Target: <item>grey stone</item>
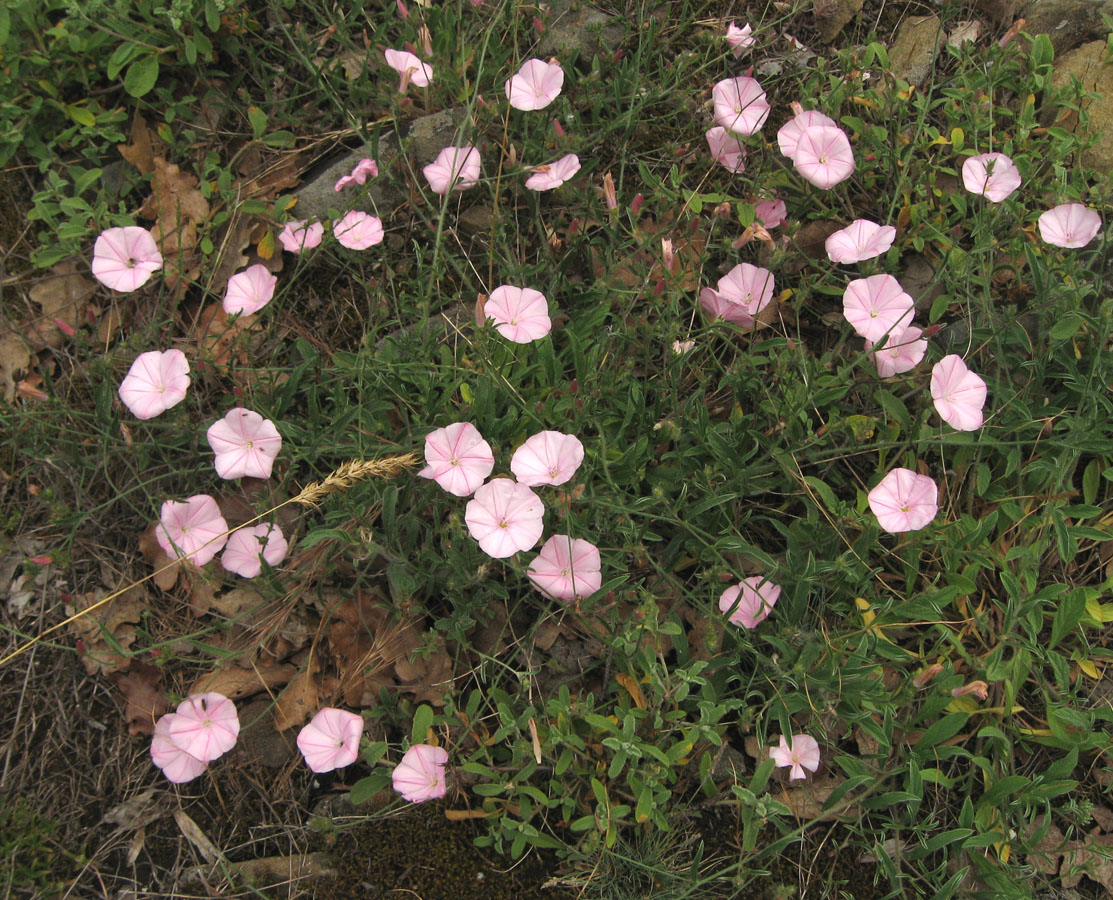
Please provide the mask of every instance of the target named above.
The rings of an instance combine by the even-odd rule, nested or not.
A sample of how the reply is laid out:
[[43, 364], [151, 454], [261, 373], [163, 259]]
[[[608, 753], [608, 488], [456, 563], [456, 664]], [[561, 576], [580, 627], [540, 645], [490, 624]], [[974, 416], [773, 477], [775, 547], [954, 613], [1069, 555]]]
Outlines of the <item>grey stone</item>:
[[[377, 154], [369, 147], [352, 151], [339, 158], [305, 182], [297, 193], [298, 202], [294, 209], [294, 217], [298, 219], [313, 219], [324, 222], [330, 220], [329, 209], [344, 211], [352, 208], [353, 198], [359, 196], [365, 199], [358, 207], [380, 216], [401, 200], [401, 193], [389, 184], [384, 176], [399, 157], [398, 142], [393, 132], [386, 132], [380, 137]], [[335, 183], [341, 176], [349, 174], [359, 160], [368, 157], [375, 158], [381, 175], [368, 181], [365, 192], [360, 192], [353, 186], [340, 193], [335, 191]]]
[[1026, 23], [1023, 30], [1031, 35], [1048, 34], [1057, 59], [1086, 42], [1103, 37], [1106, 31], [1103, 21], [1103, 15], [1113, 15], [1113, 0], [1029, 0], [1020, 10], [1018, 14]]
[[407, 144], [411, 157], [419, 168], [433, 161], [442, 149], [449, 146], [462, 146], [470, 143], [470, 130], [465, 126], [466, 112], [464, 108], [457, 107], [428, 115], [413, 121], [407, 133]]
[[617, 20], [594, 8], [575, 0], [551, 0], [544, 30], [538, 44], [538, 56], [578, 56], [581, 60], [589, 61], [596, 55], [609, 55], [617, 48], [622, 39], [624, 30]]
[[[1059, 89], [1070, 84], [1072, 76], [1078, 78], [1084, 91], [1097, 93], [1096, 97], [1082, 101], [1081, 107], [1088, 113], [1090, 131], [1097, 133], [1097, 142], [1082, 154], [1082, 163], [1106, 175], [1113, 173], [1113, 65], [1106, 61], [1106, 41], [1100, 40], [1086, 44], [1064, 55], [1054, 67], [1051, 79], [1053, 88]], [[1070, 110], [1054, 123], [1069, 130], [1077, 131], [1079, 126], [1078, 115]]]
[[862, 10], [864, 4], [863, 0], [816, 0], [813, 9], [816, 26], [820, 34], [821, 39], [826, 43], [833, 41], [841, 32], [844, 27]]
[[946, 39], [940, 19], [936, 16], [927, 16], [910, 18], [903, 23], [889, 52], [890, 61], [894, 74], [912, 84], [918, 86], [923, 85], [931, 73], [937, 52]]

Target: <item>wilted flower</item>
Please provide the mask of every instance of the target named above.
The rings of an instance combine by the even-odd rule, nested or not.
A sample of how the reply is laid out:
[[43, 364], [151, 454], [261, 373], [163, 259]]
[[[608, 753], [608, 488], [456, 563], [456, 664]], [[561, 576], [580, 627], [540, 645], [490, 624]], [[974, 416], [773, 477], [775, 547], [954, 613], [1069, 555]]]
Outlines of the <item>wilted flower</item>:
[[727, 26], [725, 37], [733, 53], [736, 58], [741, 57], [746, 50], [754, 44], [755, 40], [752, 36], [752, 28], [750, 24], [746, 24], [739, 29], [733, 21]]
[[963, 696], [970, 695], [974, 696], [983, 701], [988, 698], [988, 685], [985, 681], [979, 680], [975, 680], [963, 686], [952, 690], [952, 696], [956, 698]]
[[363, 158], [358, 161], [350, 174], [341, 177], [334, 185], [334, 190], [338, 192], [352, 184], [363, 185], [368, 177], [378, 177], [379, 171], [376, 161], [370, 158]]
[[781, 595], [781, 587], [759, 576], [755, 576], [744, 579], [738, 584], [728, 588], [720, 595], [719, 608], [726, 615], [731, 623], [749, 629], [754, 628], [768, 616]]

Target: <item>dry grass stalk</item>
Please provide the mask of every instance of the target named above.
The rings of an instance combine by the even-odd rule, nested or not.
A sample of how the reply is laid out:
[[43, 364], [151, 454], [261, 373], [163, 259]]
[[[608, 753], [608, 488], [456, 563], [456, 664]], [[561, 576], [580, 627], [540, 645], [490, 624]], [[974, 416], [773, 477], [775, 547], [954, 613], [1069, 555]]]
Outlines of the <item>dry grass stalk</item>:
[[345, 491], [355, 483], [367, 478], [391, 478], [420, 462], [417, 453], [411, 452], [406, 454], [372, 460], [351, 460], [342, 464], [321, 482], [311, 483], [289, 502], [310, 506], [316, 506], [324, 496]]

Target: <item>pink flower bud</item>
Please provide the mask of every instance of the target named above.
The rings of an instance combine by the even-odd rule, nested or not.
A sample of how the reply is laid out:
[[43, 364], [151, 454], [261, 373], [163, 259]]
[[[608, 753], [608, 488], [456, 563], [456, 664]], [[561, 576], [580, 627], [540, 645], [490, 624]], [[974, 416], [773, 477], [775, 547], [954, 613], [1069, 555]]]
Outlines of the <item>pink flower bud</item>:
[[943, 670], [943, 665], [936, 663], [923, 668], [913, 679], [913, 685], [917, 688], [922, 688]]
[[644, 195], [639, 192], [634, 197], [630, 208], [631, 212], [635, 217], [639, 214], [644, 202]]
[[396, 0], [397, 9], [400, 17], [404, 20], [408, 19], [409, 15], [408, 9], [403, 0]]
[[616, 210], [618, 205], [616, 192], [614, 182], [611, 173], [607, 172], [604, 176], [603, 181], [603, 194], [606, 207], [610, 210]]
[[986, 700], [988, 696], [988, 686], [986, 682], [981, 680], [975, 680], [966, 685], [952, 690], [952, 695], [956, 698], [967, 695], [972, 695], [981, 700]]

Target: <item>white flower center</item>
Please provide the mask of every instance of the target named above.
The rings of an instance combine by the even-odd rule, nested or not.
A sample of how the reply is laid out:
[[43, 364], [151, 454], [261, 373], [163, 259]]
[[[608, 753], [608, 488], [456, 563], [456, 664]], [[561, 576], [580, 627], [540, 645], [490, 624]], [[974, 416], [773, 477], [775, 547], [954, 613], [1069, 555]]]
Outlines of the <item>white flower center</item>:
[[450, 465], [455, 467], [459, 465], [459, 461], [458, 457], [454, 456], [449, 459]]

